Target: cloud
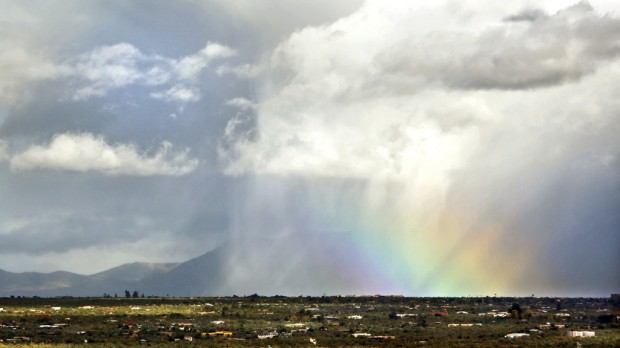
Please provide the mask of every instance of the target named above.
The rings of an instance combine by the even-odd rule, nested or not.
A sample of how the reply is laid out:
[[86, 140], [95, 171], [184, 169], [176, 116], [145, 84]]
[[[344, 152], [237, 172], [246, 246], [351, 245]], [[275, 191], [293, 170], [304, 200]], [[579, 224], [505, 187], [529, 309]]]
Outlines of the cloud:
[[197, 6], [202, 7], [205, 13], [218, 13], [222, 17], [228, 19], [229, 29], [240, 31], [240, 36], [247, 41], [246, 45], [259, 46], [262, 50], [271, 48], [291, 33], [308, 26], [329, 23], [352, 12], [362, 4], [364, 0], [342, 0], [337, 2], [326, 0], [316, 0], [311, 3], [294, 3], [284, 0], [267, 0], [258, 2], [250, 0], [217, 0], [206, 2], [198, 2]]
[[217, 43], [208, 42], [206, 46], [197, 53], [180, 59], [173, 63], [173, 67], [176, 74], [180, 80], [193, 80], [197, 78], [200, 72], [208, 66], [211, 61], [218, 59], [227, 58], [236, 55], [236, 52], [230, 48]]
[[[550, 106], [542, 107], [563, 88], [581, 97], [587, 85], [600, 83], [589, 80], [580, 86], [580, 79], [590, 76], [599, 81], [607, 81], [601, 70], [617, 61], [620, 20], [595, 13], [591, 7], [581, 3], [535, 21], [517, 23], [502, 21], [500, 15], [491, 23], [462, 25], [458, 31], [452, 24], [429, 24], [425, 17], [442, 18], [444, 7], [418, 7], [410, 3], [386, 3], [369, 1], [357, 12], [330, 25], [306, 28], [293, 34], [278, 46], [263, 65], [261, 98], [256, 102], [257, 126], [255, 138], [238, 137], [229, 150], [223, 153], [227, 173], [237, 175], [246, 172], [287, 175], [404, 178], [414, 175], [436, 181], [467, 164], [473, 150], [485, 145], [487, 136], [496, 129], [524, 126], [508, 121], [505, 115], [523, 109], [530, 114], [519, 115], [519, 119], [541, 118], [556, 127], [549, 119], [565, 119], [566, 114], [549, 114]], [[513, 112], [497, 102], [517, 98], [541, 106], [535, 111], [524, 105], [512, 105]], [[570, 114], [558, 101], [556, 108]], [[239, 123], [235, 118], [228, 129], [233, 129]], [[421, 29], [419, 22], [432, 27]], [[610, 115], [591, 115], [600, 119]], [[593, 97], [604, 98], [608, 93]]]
[[35, 82], [55, 79], [68, 76], [71, 72], [70, 66], [55, 63], [47, 56], [41, 52], [37, 53], [33, 52], [27, 48], [13, 42], [0, 42], [0, 49], [3, 53], [0, 57], [0, 71], [3, 77], [0, 82], [0, 105], [8, 105], [24, 98], [29, 92], [25, 87], [29, 84]]
[[[78, 248], [83, 248], [97, 244], [107, 244], [111, 240], [122, 236], [129, 241], [140, 239], [136, 222], [131, 219], [108, 216], [102, 217], [86, 213], [76, 214], [53, 212], [20, 219], [13, 219], [0, 226], [0, 237], [1, 243], [0, 253], [4, 253], [17, 251], [31, 255], [49, 252], [63, 252]], [[39, 242], [24, 244], [23, 240], [36, 240]], [[125, 225], [124, 230], [118, 230], [119, 225]]]
[[[66, 77], [71, 73], [71, 67], [63, 62], [62, 55], [57, 48], [63, 44], [74, 45], [77, 36], [83, 33], [85, 23], [78, 21], [75, 12], [76, 4], [26, 4], [22, 3], [18, 4], [0, 0], [2, 9], [0, 16], [1, 30], [0, 41], [0, 73], [2, 77], [0, 84], [0, 107], [7, 106], [13, 106], [30, 101], [34, 93], [32, 86], [53, 80]], [[69, 25], [73, 30], [64, 30]]]
[[[582, 289], [580, 283], [601, 284], [598, 291], [612, 284], [601, 274], [567, 278], [557, 275], [563, 267], [576, 268], [578, 261], [562, 256], [562, 266], [534, 267], [545, 263], [547, 254], [559, 254], [556, 240], [563, 240], [564, 250], [575, 250], [591, 231], [597, 231], [589, 250], [598, 249], [609, 260], [618, 260], [607, 244], [618, 241], [606, 210], [591, 208], [592, 196], [598, 197], [594, 206], [617, 206], [618, 176], [620, 107], [613, 92], [620, 88], [620, 63], [615, 50], [618, 34], [616, 17], [600, 15], [582, 4], [530, 21], [504, 21], [513, 10], [498, 11], [492, 21], [485, 15], [445, 8], [453, 1], [430, 6], [416, 6], [409, 2], [369, 2], [356, 13], [328, 25], [304, 28], [288, 37], [262, 63], [253, 119], [234, 117], [226, 126], [220, 153], [226, 175], [256, 180], [243, 195], [245, 205], [238, 221], [241, 255], [256, 258], [251, 264], [271, 261], [250, 252], [252, 237], [291, 235], [301, 238], [327, 240], [304, 227], [315, 224], [317, 231], [350, 230], [354, 240], [371, 245], [362, 259], [386, 259], [376, 240], [389, 246], [391, 255], [407, 255], [403, 273], [415, 281], [405, 284], [397, 273], [392, 279], [368, 284], [391, 284], [393, 290], [414, 293], [461, 293], [465, 287], [475, 292], [506, 287], [521, 294], [535, 287], [547, 293], [560, 292], [547, 286], [564, 283], [575, 289]], [[485, 280], [470, 283], [460, 278], [463, 268]], [[585, 257], [581, 261], [593, 267], [600, 265], [599, 257]], [[584, 220], [566, 222], [577, 213]], [[250, 233], [243, 219], [250, 221], [254, 228]], [[299, 264], [311, 262], [298, 254]], [[509, 268], [500, 281], [495, 275]], [[479, 267], [492, 259], [493, 267]], [[291, 265], [290, 275], [301, 272]], [[433, 250], [427, 258], [424, 250]]]
[[110, 175], [120, 175], [143, 176], [163, 175], [178, 176], [187, 174], [193, 171], [198, 165], [198, 160], [189, 157], [188, 149], [178, 152], [172, 152], [170, 143], [164, 142], [156, 152], [150, 155], [138, 152], [134, 145], [128, 144], [108, 144], [102, 136], [98, 136], [88, 133], [65, 133], [54, 136], [49, 144], [32, 146], [25, 151], [12, 157], [10, 161], [11, 169], [17, 171], [40, 169], [47, 169], [86, 172], [92, 171]]
[[150, 96], [157, 99], [184, 104], [200, 100], [200, 94], [196, 85], [204, 71], [212, 61], [226, 58], [236, 55], [235, 51], [228, 47], [215, 42], [208, 42], [205, 47], [197, 53], [176, 59], [165, 57], [155, 54], [145, 54], [131, 44], [121, 43], [110, 46], [97, 47], [90, 52], [82, 55], [74, 62], [75, 68], [72, 73], [75, 89], [72, 98], [76, 100], [84, 100], [89, 98], [105, 96], [109, 91], [134, 85], [150, 87], [161, 86], [170, 86], [166, 91], [152, 92]]
[[195, 102], [200, 100], [200, 94], [198, 90], [194, 88], [187, 88], [181, 85], [176, 85], [163, 92], [155, 92], [150, 94], [151, 97], [157, 99], [162, 99], [166, 101], [173, 102], [179, 102], [184, 103]]
[[226, 105], [233, 106], [238, 108], [242, 110], [247, 110], [256, 108], [256, 104], [250, 100], [245, 98], [239, 97], [231, 99], [230, 99], [226, 101]]
[[0, 162], [1, 162], [8, 159], [9, 158], [7, 150], [7, 146], [6, 142], [1, 139], [0, 140]]
[[504, 19], [507, 21], [516, 21], [514, 22], [523, 21], [534, 21], [538, 19], [547, 17], [546, 13], [540, 9], [534, 8], [530, 8], [521, 11], [516, 14], [508, 16]]
[[78, 60], [74, 74], [81, 80], [85, 82], [86, 86], [79, 87], [73, 96], [74, 100], [80, 100], [95, 96], [103, 96], [111, 89], [124, 87], [139, 82], [144, 84], [148, 82], [155, 81], [164, 83], [169, 79], [165, 75], [165, 70], [154, 66], [149, 67], [147, 71], [156, 71], [158, 76], [147, 76], [138, 64], [145, 63], [157, 63], [159, 57], [149, 57], [144, 55], [136, 48], [132, 45], [127, 43], [122, 43], [111, 46], [97, 47], [89, 53], [82, 55]]

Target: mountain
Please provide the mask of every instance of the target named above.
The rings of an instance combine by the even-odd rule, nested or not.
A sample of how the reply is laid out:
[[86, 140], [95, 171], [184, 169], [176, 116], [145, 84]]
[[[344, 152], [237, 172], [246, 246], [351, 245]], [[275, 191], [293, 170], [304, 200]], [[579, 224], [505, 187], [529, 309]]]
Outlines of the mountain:
[[135, 281], [139, 281], [145, 278], [163, 274], [178, 266], [180, 263], [157, 263], [135, 262], [121, 265], [102, 272], [91, 275], [91, 277], [102, 279], [112, 279], [130, 282]]
[[28, 292], [64, 288], [72, 286], [75, 284], [86, 283], [90, 281], [90, 277], [73, 273], [60, 271], [51, 273], [39, 273], [33, 272], [17, 273], [7, 272], [0, 269], [0, 294], [4, 294]]
[[90, 276], [61, 271], [49, 273], [39, 273], [35, 272], [15, 273], [0, 270], [0, 296], [20, 295], [27, 296], [60, 296], [64, 295], [79, 296], [90, 296], [98, 294], [101, 295], [114, 289], [119, 285], [119, 281], [95, 278]]
[[182, 263], [149, 263], [139, 262], [124, 264], [105, 271], [90, 275], [82, 275], [69, 272], [60, 271], [49, 273], [26, 272], [22, 273], [16, 273], [0, 270], [0, 296], [40, 296], [44, 297], [63, 296], [101, 296], [105, 293], [124, 295], [124, 290], [137, 291], [146, 295], [171, 295], [175, 296], [190, 295], [207, 295], [218, 289], [218, 284], [222, 283], [222, 263], [226, 247], [220, 247], [201, 256]]
[[153, 274], [139, 281], [136, 285], [140, 291], [149, 294], [179, 296], [196, 296], [219, 295], [224, 294], [226, 281], [225, 261], [230, 247], [226, 244], [216, 249], [182, 263], [165, 273], [159, 274]]

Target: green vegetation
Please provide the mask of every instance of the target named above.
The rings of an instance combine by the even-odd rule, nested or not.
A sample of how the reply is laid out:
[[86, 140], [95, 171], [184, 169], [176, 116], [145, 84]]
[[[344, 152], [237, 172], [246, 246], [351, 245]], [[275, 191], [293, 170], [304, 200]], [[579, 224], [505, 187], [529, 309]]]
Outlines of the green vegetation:
[[[563, 298], [419, 298], [385, 297], [263, 297], [256, 295], [244, 297], [180, 298], [141, 298], [136, 293], [126, 297], [84, 298], [0, 298], [0, 346], [66, 347], [75, 345], [120, 346], [206, 345], [220, 347], [302, 347], [315, 346], [319, 347], [412, 346], [435, 347], [576, 347], [578, 342], [582, 347], [620, 347], [619, 308], [609, 299]], [[596, 337], [566, 337], [569, 330], [595, 331]], [[505, 338], [508, 333], [528, 333], [527, 337]]]

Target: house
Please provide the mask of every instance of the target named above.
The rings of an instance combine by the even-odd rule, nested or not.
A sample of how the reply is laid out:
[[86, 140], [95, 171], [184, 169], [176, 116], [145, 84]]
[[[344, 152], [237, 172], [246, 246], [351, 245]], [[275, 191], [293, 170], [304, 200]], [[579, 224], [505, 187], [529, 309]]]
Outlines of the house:
[[567, 334], [567, 336], [572, 337], [593, 337], [595, 336], [595, 332], [593, 331], [568, 331]]
[[416, 314], [410, 314], [406, 313], [404, 314], [397, 314], [395, 315], [399, 318], [411, 317], [415, 317], [418, 315]]
[[363, 337], [369, 337], [372, 335], [368, 333], [353, 333], [352, 336], [356, 338]]
[[507, 338], [514, 338], [529, 337], [530, 335], [531, 334], [523, 333], [511, 333], [504, 336]]
[[379, 335], [377, 336], [371, 336], [370, 339], [381, 340], [386, 340], [395, 339], [395, 336], [388, 335], [390, 336], [384, 335]]
[[278, 336], [278, 333], [275, 331], [273, 331], [263, 335], [258, 335], [258, 339], [268, 339], [273, 338]]
[[285, 327], [290, 328], [302, 328], [306, 326], [306, 324], [302, 323], [287, 323], [289, 324], [284, 324]]
[[211, 332], [210, 331], [209, 336], [215, 337], [213, 336], [220, 336], [229, 337], [233, 335], [233, 333], [229, 331], [216, 331], [215, 332]]

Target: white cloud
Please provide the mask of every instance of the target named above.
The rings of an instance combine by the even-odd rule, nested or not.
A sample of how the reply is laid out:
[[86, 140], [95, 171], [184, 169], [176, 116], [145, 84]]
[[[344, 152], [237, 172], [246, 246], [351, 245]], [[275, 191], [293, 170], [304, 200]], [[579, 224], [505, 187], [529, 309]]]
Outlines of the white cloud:
[[[511, 9], [498, 10], [491, 15], [456, 7], [449, 1], [430, 6], [407, 2], [369, 1], [357, 12], [330, 25], [306, 28], [295, 33], [279, 45], [265, 62], [261, 76], [262, 88], [257, 104], [257, 130], [249, 137], [228, 132], [230, 148], [222, 153], [230, 175], [251, 172], [268, 174], [403, 179], [415, 177], [428, 186], [443, 185], [452, 172], [469, 164], [472, 155], [485, 148], [496, 132], [507, 132], [513, 136], [537, 123], [563, 134], [568, 132], [561, 122], [583, 122], [570, 115], [582, 111], [581, 117], [608, 123], [613, 114], [601, 114], [589, 107], [570, 104], [574, 110], [566, 109], [567, 101], [556, 96], [563, 91], [588, 105], [597, 100], [596, 105], [609, 105], [611, 101], [605, 87], [617, 73], [614, 67], [619, 51], [616, 43], [620, 38], [620, 20], [598, 14], [584, 3], [529, 21], [506, 21], [502, 19], [519, 12]], [[531, 136], [543, 137], [534, 126]], [[566, 141], [576, 141], [567, 134]]]
[[196, 85], [202, 74], [212, 61], [230, 57], [236, 54], [234, 50], [218, 43], [208, 42], [204, 48], [194, 54], [175, 59], [154, 54], [145, 54], [131, 44], [121, 43], [115, 45], [98, 47], [86, 54], [81, 55], [77, 60], [73, 75], [76, 80], [76, 87], [72, 99], [79, 100], [103, 96], [112, 90], [133, 85], [150, 86], [169, 86], [165, 92], [152, 92], [151, 97], [164, 100], [169, 102], [188, 103], [200, 100], [200, 93]]
[[180, 80], [192, 80], [197, 78], [201, 71], [207, 67], [211, 61], [218, 59], [227, 58], [235, 55], [237, 53], [230, 48], [217, 43], [209, 42], [204, 48], [197, 53], [178, 60], [173, 63], [174, 70]]
[[[79, 100], [95, 96], [103, 96], [111, 89], [124, 87], [145, 80], [145, 75], [138, 65], [140, 63], [146, 60], [151, 60], [132, 45], [127, 43], [121, 43], [111, 46], [98, 47], [89, 53], [81, 56], [76, 66], [75, 73], [79, 78], [88, 82], [86, 85], [78, 89], [74, 95], [74, 99]], [[162, 71], [157, 69], [152, 68], [148, 71]], [[152, 76], [148, 81], [156, 80]]]
[[187, 150], [176, 152], [171, 151], [172, 144], [164, 142], [156, 152], [150, 155], [139, 152], [133, 144], [108, 144], [102, 136], [98, 136], [88, 133], [65, 133], [54, 136], [50, 143], [45, 145], [35, 145], [23, 152], [12, 157], [10, 161], [12, 170], [19, 171], [38, 169], [50, 169], [83, 172], [94, 171], [109, 175], [126, 175], [141, 176], [164, 175], [179, 176], [192, 172], [198, 164], [198, 160], [190, 158]]
[[150, 97], [157, 99], [162, 99], [166, 101], [173, 102], [179, 102], [184, 103], [195, 102], [200, 100], [200, 93], [197, 89], [193, 88], [187, 88], [181, 85], [176, 85], [165, 91], [161, 92], [157, 92], [151, 93]]

